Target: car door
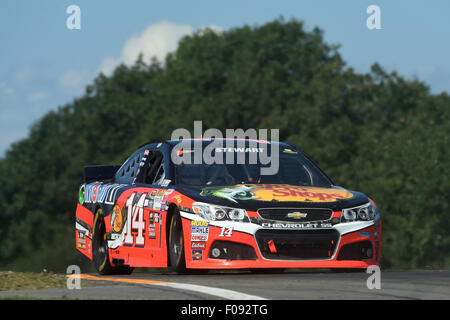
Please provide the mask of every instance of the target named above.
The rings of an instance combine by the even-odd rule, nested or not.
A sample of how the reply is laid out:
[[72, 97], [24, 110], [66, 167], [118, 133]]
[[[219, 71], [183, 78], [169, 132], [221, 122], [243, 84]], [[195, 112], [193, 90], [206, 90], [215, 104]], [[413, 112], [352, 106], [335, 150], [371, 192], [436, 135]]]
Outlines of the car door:
[[[123, 243], [121, 247], [118, 251], [121, 256], [126, 256], [127, 263], [132, 266], [149, 267], [161, 267], [166, 265], [167, 261], [166, 257], [165, 242], [161, 240], [165, 235], [163, 224], [163, 216], [167, 211], [166, 198], [170, 191], [164, 187], [166, 181], [166, 164], [163, 152], [157, 148], [157, 146], [150, 145], [141, 149], [137, 154], [136, 158], [130, 157], [131, 162], [129, 169], [127, 163], [124, 167], [124, 173], [118, 171], [119, 177], [118, 182], [131, 182], [131, 188], [124, 192], [118, 199], [117, 204], [123, 218], [124, 223], [122, 235]], [[126, 178], [128, 173], [128, 180], [119, 180]]]

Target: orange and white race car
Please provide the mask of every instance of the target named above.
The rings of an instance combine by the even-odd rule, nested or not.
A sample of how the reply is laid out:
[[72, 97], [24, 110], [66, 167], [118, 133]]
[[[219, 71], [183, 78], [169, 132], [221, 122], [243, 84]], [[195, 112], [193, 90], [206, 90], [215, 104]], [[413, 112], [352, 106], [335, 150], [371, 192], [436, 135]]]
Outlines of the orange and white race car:
[[[134, 267], [170, 267], [179, 272], [202, 269], [244, 269], [259, 270], [293, 268], [333, 268], [362, 269], [379, 264], [381, 252], [381, 224], [380, 215], [373, 201], [363, 194], [336, 186], [332, 181], [313, 161], [294, 145], [284, 142], [257, 141], [257, 147], [252, 147], [255, 141], [232, 139], [193, 139], [180, 146], [180, 140], [144, 144], [120, 166], [85, 166], [85, 182], [80, 186], [76, 217], [76, 248], [94, 262], [96, 268], [100, 274], [131, 273]], [[265, 166], [250, 156], [275, 145], [277, 150], [269, 155], [277, 159], [277, 171], [262, 175]], [[209, 150], [216, 161], [194, 157], [196, 145]], [[195, 161], [179, 161], [183, 156]], [[226, 147], [217, 147], [216, 143], [226, 143]]]

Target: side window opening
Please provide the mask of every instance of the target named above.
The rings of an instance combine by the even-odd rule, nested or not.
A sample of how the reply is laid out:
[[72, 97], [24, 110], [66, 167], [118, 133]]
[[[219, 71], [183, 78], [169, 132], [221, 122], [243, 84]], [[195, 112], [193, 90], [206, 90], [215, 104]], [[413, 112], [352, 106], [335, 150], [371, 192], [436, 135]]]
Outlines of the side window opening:
[[[158, 177], [160, 177], [161, 173], [161, 169], [163, 162], [163, 155], [161, 152], [157, 151], [151, 151], [151, 153], [149, 156], [149, 162], [148, 160], [147, 168], [145, 169], [143, 181], [147, 184], [154, 184], [158, 182]], [[163, 168], [162, 171], [163, 173]]]
[[156, 184], [161, 184], [166, 177], [166, 173], [164, 169], [164, 157], [162, 152], [157, 150], [152, 150], [147, 146], [137, 151], [129, 157], [116, 174], [115, 182], [129, 184], [133, 183]]
[[153, 183], [154, 184], [161, 184], [162, 182], [165, 178], [164, 165], [164, 161], [162, 161], [159, 167], [154, 180]]

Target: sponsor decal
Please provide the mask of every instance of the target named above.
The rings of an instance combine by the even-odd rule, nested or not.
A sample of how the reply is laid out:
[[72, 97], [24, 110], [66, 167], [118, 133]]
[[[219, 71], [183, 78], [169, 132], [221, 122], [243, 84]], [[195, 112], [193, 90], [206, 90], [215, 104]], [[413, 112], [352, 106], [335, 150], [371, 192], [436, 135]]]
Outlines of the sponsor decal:
[[309, 229], [328, 228], [332, 228], [332, 224], [330, 223], [280, 223], [264, 222], [260, 225], [264, 228], [273, 229]]
[[219, 148], [215, 148], [215, 152], [219, 153], [222, 152], [243, 152], [247, 153], [256, 152], [263, 152], [264, 150], [264, 148], [254, 147], [217, 147]]
[[156, 233], [155, 222], [157, 213], [151, 212], [149, 214], [149, 218], [148, 235], [149, 239], [156, 239]]
[[307, 213], [295, 212], [291, 212], [293, 213], [288, 213], [287, 216], [289, 218], [299, 219], [307, 217]]
[[182, 199], [180, 195], [179, 194], [174, 197], [174, 198], [177, 204], [181, 204], [182, 203]]
[[283, 149], [284, 154], [285, 153], [294, 154], [298, 154], [298, 152], [294, 150], [287, 148]]
[[97, 198], [98, 190], [99, 185], [94, 185], [92, 188], [91, 196], [93, 204], [97, 202]]
[[206, 247], [206, 243], [204, 242], [192, 242], [191, 244], [191, 248], [194, 249], [205, 249]]
[[117, 184], [105, 185], [97, 183], [94, 183], [82, 186], [82, 190], [80, 190], [80, 204], [82, 200], [84, 203], [103, 203], [109, 205], [114, 205], [115, 201], [118, 190], [125, 185]]
[[120, 239], [120, 234], [114, 233], [112, 233], [110, 234], [108, 239], [111, 240], [115, 240]]
[[77, 247], [81, 249], [86, 249], [86, 241], [85, 234], [79, 231], [78, 232], [78, 236]]
[[85, 186], [84, 184], [80, 187], [79, 196], [79, 202], [82, 206], [84, 203], [84, 198], [85, 190]]
[[191, 221], [191, 241], [206, 241], [208, 240], [209, 230], [209, 225], [208, 221]]
[[368, 232], [362, 231], [358, 233], [360, 237], [364, 237], [368, 238], [372, 237], [372, 232]]
[[162, 183], [161, 181], [161, 186], [165, 186], [164, 187], [168, 186], [171, 182], [171, 180], [169, 179], [163, 179]]
[[239, 185], [235, 186], [221, 188], [205, 188], [201, 191], [200, 195], [205, 196], [213, 196], [227, 199], [233, 202], [238, 202], [235, 200], [249, 200], [257, 198], [252, 191], [256, 187], [245, 185]]
[[227, 187], [209, 187], [202, 189], [200, 195], [205, 196], [212, 196], [224, 198], [234, 202], [238, 200], [281, 201], [279, 202], [334, 202], [341, 199], [348, 199], [353, 197], [353, 194], [345, 190], [328, 188], [310, 187], [297, 186], [278, 184], [266, 184], [258, 185], [246, 184]]
[[149, 196], [144, 202], [144, 207], [146, 208], [153, 209], [153, 205], [154, 205], [153, 199], [149, 199], [151, 198]]
[[163, 196], [159, 196], [159, 195], [154, 197], [153, 208], [155, 210], [161, 210], [162, 202], [162, 200]]
[[118, 233], [122, 230], [123, 226], [123, 219], [122, 212], [121, 208], [117, 205], [115, 205], [112, 212], [111, 221], [111, 226], [114, 232]]
[[195, 261], [201, 261], [202, 259], [202, 250], [192, 250], [192, 259]]

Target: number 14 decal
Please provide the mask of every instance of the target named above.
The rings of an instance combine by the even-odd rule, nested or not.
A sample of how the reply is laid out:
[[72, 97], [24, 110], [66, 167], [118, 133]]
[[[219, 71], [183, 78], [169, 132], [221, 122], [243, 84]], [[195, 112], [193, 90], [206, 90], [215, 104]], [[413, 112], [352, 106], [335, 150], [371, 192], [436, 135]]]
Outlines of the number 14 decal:
[[[145, 227], [145, 223], [143, 218], [144, 208], [144, 202], [147, 194], [142, 194], [136, 204], [133, 206], [134, 198], [135, 200], [136, 193], [133, 193], [127, 201], [126, 203], [127, 211], [127, 218], [125, 228], [125, 232], [124, 245], [130, 246], [134, 244], [138, 246], [142, 246], [146, 243], [143, 234]], [[132, 231], [137, 229], [137, 236], [134, 238]]]
[[221, 230], [221, 234], [220, 232], [219, 237], [230, 237], [232, 236], [233, 228], [234, 227], [222, 227]]

